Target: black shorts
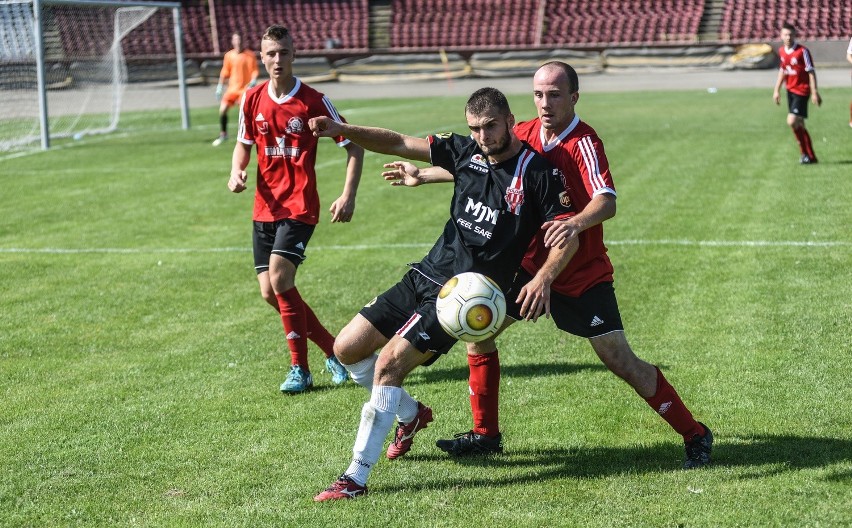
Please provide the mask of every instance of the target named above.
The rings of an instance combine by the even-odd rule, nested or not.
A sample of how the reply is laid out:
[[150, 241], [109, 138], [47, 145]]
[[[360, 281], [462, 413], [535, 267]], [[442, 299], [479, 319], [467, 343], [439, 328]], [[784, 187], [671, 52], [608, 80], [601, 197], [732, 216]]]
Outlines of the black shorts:
[[434, 352], [434, 356], [423, 365], [428, 365], [434, 362], [438, 356], [449, 351], [457, 340], [445, 332], [438, 322], [435, 303], [440, 286], [412, 268], [398, 283], [374, 299], [358, 312], [389, 340], [396, 334], [408, 340], [414, 348], [422, 352]]
[[296, 266], [300, 265], [305, 259], [305, 250], [316, 226], [289, 219], [272, 222], [262, 222], [254, 221], [253, 234], [253, 246], [255, 269], [258, 274], [268, 271], [271, 254], [276, 254], [289, 260]]
[[803, 118], [808, 118], [808, 103], [809, 97], [795, 94], [788, 91], [787, 93], [788, 107], [789, 113], [790, 113]]
[[[552, 318], [559, 329], [580, 337], [591, 338], [600, 336], [615, 331], [624, 330], [612, 282], [603, 282], [593, 286], [584, 292], [578, 297], [570, 297], [552, 291], [550, 301]], [[520, 306], [514, 302], [521, 288], [533, 277], [523, 269], [518, 272], [510, 291], [506, 294], [507, 306], [507, 316], [520, 320]]]

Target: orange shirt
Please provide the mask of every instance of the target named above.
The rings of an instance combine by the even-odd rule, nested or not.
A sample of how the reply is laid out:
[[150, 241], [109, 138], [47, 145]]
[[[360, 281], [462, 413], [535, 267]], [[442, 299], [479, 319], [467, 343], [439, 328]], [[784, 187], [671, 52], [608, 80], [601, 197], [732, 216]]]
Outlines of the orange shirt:
[[223, 66], [221, 71], [220, 78], [228, 78], [228, 91], [243, 92], [246, 88], [253, 77], [259, 73], [258, 69], [257, 58], [254, 52], [248, 49], [239, 52], [232, 50], [228, 51], [224, 57]]

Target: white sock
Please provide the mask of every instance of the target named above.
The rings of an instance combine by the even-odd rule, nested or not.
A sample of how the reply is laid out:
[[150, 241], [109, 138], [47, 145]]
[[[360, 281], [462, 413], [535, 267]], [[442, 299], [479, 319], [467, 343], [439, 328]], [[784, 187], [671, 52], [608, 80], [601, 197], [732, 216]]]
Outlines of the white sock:
[[[353, 381], [364, 387], [369, 391], [372, 391], [375, 371], [375, 365], [378, 358], [378, 354], [373, 354], [367, 358], [350, 365], [343, 365], [348, 370]], [[400, 397], [399, 408], [397, 412], [397, 418], [400, 423], [408, 423], [415, 419], [418, 409], [418, 403], [402, 388], [402, 393]]]
[[418, 402], [411, 397], [403, 388], [397, 412], [397, 418], [400, 423], [407, 424], [414, 420], [418, 411]]
[[353, 381], [370, 391], [372, 391], [375, 371], [375, 365], [378, 358], [378, 354], [373, 354], [366, 358], [353, 364], [345, 365], [343, 366], [349, 371]]
[[345, 474], [361, 485], [366, 485], [370, 472], [379, 459], [385, 439], [392, 428], [402, 392], [401, 387], [383, 386], [375, 386], [371, 394], [371, 399], [362, 408], [361, 420], [353, 451], [353, 459]]

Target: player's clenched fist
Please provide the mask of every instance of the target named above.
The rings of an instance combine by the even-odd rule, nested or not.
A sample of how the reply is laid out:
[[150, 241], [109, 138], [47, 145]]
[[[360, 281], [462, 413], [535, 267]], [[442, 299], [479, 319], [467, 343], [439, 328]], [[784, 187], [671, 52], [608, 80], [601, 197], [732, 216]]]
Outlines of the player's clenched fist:
[[328, 117], [323, 116], [311, 118], [308, 122], [308, 125], [315, 137], [330, 137], [339, 135], [339, 123]]
[[247, 173], [243, 170], [233, 170], [229, 179], [228, 183], [228, 187], [231, 192], [238, 193], [243, 191], [246, 189]]

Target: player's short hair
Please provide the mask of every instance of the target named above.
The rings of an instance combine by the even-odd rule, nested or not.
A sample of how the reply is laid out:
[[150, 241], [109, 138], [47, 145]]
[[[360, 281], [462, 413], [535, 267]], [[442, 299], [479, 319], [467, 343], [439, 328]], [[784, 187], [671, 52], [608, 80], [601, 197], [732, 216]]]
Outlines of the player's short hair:
[[502, 116], [509, 116], [511, 112], [508, 102], [504, 94], [496, 88], [486, 87], [475, 91], [469, 98], [465, 107], [465, 113], [471, 115], [480, 116], [493, 109], [497, 111]]
[[785, 29], [791, 31], [791, 32], [796, 33], [796, 26], [789, 22], [784, 22], [780, 28]]
[[570, 93], [579, 92], [579, 82], [578, 75], [575, 69], [567, 63], [560, 61], [550, 61], [543, 64], [540, 68], [548, 67], [551, 68], [557, 68], [563, 71], [568, 81]]
[[292, 40], [289, 30], [285, 27], [281, 25], [272, 25], [266, 29], [262, 36], [261, 40], [268, 40], [276, 42], [283, 40]]

